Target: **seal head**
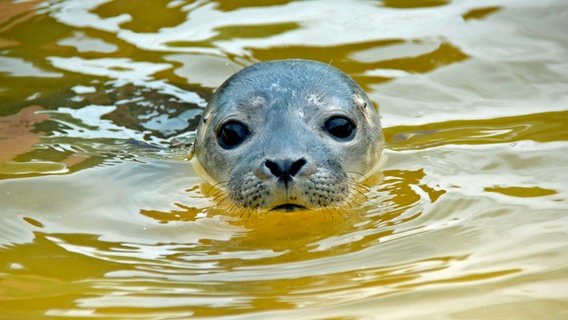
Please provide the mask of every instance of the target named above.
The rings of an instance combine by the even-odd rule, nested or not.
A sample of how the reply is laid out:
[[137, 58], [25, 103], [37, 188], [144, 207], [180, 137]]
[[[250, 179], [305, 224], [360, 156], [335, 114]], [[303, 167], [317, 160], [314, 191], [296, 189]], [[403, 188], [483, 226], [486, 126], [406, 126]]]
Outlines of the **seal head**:
[[194, 147], [194, 164], [210, 184], [220, 189], [219, 204], [227, 204], [231, 208], [265, 212], [279, 210], [287, 211], [338, 208], [348, 203], [354, 194], [361, 192], [356, 187], [359, 181], [370, 175], [379, 162], [383, 145], [383, 136], [377, 111], [360, 86], [344, 73], [333, 67], [319, 62], [304, 60], [283, 60], [255, 64], [240, 71], [223, 83], [207, 106], [200, 122]]

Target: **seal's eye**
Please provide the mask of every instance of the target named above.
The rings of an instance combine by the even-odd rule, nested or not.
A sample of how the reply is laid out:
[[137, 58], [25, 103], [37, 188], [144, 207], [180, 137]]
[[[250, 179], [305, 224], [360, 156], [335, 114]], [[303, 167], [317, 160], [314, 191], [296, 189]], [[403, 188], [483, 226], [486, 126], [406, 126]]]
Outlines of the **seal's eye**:
[[355, 124], [349, 119], [343, 116], [333, 116], [326, 121], [324, 125], [324, 130], [337, 140], [342, 141], [350, 141], [354, 137], [355, 129]]
[[220, 146], [225, 149], [231, 149], [236, 147], [240, 144], [251, 134], [244, 124], [236, 121], [230, 121], [224, 124], [223, 124], [217, 134], [217, 140]]

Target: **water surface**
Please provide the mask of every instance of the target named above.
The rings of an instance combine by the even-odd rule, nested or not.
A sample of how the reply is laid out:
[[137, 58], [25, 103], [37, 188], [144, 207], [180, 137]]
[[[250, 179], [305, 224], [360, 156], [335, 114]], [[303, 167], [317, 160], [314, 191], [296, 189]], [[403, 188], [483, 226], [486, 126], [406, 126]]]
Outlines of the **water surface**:
[[[34, 1], [0, 1], [0, 318], [13, 319], [379, 319], [568, 319], [568, 37], [568, 4], [561, 0], [399, 1], [210, 1], [40, 0]], [[333, 64], [357, 80], [380, 108], [387, 144], [384, 181], [371, 186], [366, 203], [343, 214], [275, 215], [231, 223], [199, 189], [200, 181], [185, 158], [202, 109], [216, 87], [232, 73], [257, 61], [304, 57]]]

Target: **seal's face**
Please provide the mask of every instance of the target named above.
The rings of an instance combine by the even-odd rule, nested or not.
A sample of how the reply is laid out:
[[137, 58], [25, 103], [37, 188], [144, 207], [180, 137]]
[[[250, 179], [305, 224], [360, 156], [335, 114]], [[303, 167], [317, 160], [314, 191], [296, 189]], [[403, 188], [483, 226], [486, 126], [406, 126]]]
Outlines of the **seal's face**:
[[303, 60], [283, 60], [256, 64], [242, 70], [227, 80], [218, 90], [206, 108], [198, 130], [195, 145], [195, 165], [201, 168], [210, 184], [219, 186], [225, 196], [220, 200], [243, 209], [262, 211], [331, 208], [340, 206], [356, 193], [356, 183], [370, 173], [379, 161], [383, 143], [379, 117], [368, 98], [359, 86], [341, 71], [322, 63]]

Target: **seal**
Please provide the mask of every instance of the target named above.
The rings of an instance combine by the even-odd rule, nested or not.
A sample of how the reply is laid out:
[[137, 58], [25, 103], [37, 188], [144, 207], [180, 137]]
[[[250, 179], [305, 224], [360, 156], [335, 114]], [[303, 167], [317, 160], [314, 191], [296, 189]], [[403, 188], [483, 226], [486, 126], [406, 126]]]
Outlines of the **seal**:
[[204, 110], [197, 132], [192, 153], [192, 162], [197, 171], [219, 192], [215, 197], [219, 205], [224, 205], [228, 208], [248, 212], [261, 212], [349, 208], [352, 204], [353, 198], [363, 192], [361, 182], [374, 173], [381, 159], [384, 139], [377, 110], [360, 86], [346, 74], [336, 68], [320, 62], [305, 60], [276, 60], [254, 64], [245, 68], [233, 75], [220, 86]]

